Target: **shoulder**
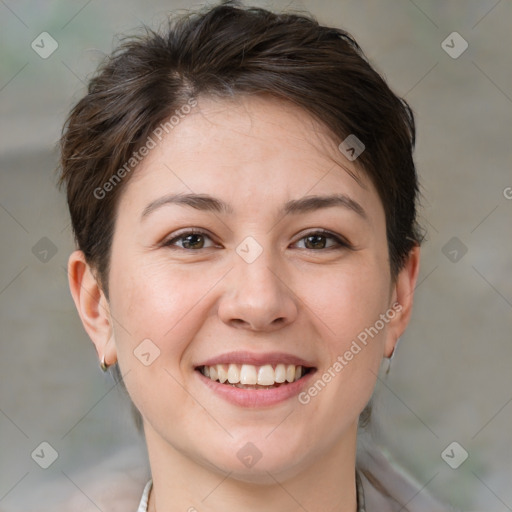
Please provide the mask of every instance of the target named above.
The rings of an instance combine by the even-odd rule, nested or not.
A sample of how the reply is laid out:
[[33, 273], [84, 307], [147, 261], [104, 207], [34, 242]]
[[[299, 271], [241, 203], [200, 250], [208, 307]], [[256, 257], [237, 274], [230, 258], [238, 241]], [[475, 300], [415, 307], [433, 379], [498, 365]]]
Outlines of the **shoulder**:
[[358, 454], [358, 470], [364, 492], [366, 512], [456, 512], [451, 508], [441, 503], [432, 496], [419, 484], [409, 477], [395, 465], [381, 452], [376, 447], [371, 447]]
[[[31, 512], [64, 512], [74, 511], [78, 512], [98, 512], [98, 510], [113, 512], [137, 511], [143, 493], [150, 477], [149, 468], [145, 459], [141, 457], [139, 452], [126, 450], [102, 461], [93, 467], [79, 472], [68, 471], [64, 470], [60, 478], [45, 485], [45, 495], [53, 498], [39, 501], [37, 508], [31, 509]], [[47, 503], [47, 508], [42, 507], [40, 502]]]

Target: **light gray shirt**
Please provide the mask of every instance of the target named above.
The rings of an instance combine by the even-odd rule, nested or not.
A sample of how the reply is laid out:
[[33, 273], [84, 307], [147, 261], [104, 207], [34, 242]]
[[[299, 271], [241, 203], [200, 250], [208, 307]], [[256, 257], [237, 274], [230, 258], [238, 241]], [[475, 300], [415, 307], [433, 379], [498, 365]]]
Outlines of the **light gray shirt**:
[[[362, 488], [362, 483], [360, 477], [356, 472], [357, 498], [357, 503], [358, 505], [357, 512], [366, 512], [364, 497], [364, 492]], [[152, 486], [152, 480], [150, 479], [145, 486], [143, 493], [137, 512], [147, 512], [149, 496]]]
[[[357, 471], [356, 476], [357, 502], [357, 512], [446, 512], [449, 510], [438, 503], [431, 498], [425, 495], [418, 497], [418, 493], [414, 494], [409, 494], [413, 487], [405, 480], [397, 479], [395, 492], [400, 495], [394, 497], [370, 476], [366, 476], [364, 472]], [[147, 512], [149, 494], [152, 487], [152, 480], [149, 480], [145, 486], [143, 493], [137, 512]], [[400, 501], [408, 500], [408, 502], [402, 503]], [[389, 475], [395, 478], [397, 475]], [[400, 498], [399, 502], [396, 498]]]

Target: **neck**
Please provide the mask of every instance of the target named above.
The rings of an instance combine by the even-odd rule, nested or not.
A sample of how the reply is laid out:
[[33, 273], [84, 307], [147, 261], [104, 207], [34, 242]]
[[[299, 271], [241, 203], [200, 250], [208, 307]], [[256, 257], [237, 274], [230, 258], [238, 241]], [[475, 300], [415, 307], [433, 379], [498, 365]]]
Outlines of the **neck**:
[[302, 463], [301, 467], [290, 470], [285, 474], [261, 470], [261, 478], [257, 483], [238, 480], [234, 472], [223, 472], [194, 460], [177, 451], [160, 437], [151, 427], [145, 426], [145, 432], [149, 458], [152, 472], [153, 486], [148, 505], [148, 512], [198, 511], [203, 512], [238, 512], [242, 510], [264, 510], [268, 512], [323, 512], [327, 510], [335, 512], [356, 512], [357, 506], [355, 475], [355, 453], [357, 425], [354, 426], [344, 439], [325, 453], [317, 457], [314, 462]]

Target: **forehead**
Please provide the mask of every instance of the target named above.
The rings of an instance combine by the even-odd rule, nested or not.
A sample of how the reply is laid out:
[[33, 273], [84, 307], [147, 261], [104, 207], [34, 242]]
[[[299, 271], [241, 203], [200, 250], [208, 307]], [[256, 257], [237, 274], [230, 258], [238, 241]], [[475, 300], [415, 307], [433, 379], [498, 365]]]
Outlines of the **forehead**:
[[203, 193], [221, 197], [236, 209], [252, 207], [260, 210], [274, 201], [284, 201], [306, 195], [341, 192], [371, 206], [377, 198], [377, 210], [380, 204], [377, 194], [365, 173], [342, 155], [332, 134], [304, 110], [286, 101], [263, 96], [242, 96], [231, 99], [199, 97], [197, 105], [179, 119], [161, 140], [155, 137], [156, 145], [134, 171], [120, 201], [143, 207], [141, 203], [166, 193]]

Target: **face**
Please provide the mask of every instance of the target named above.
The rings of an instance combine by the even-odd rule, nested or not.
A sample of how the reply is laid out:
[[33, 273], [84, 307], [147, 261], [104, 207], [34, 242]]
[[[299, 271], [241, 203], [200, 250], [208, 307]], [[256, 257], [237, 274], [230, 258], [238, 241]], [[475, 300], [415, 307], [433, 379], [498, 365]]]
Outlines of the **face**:
[[[260, 98], [229, 100], [199, 99], [199, 104], [144, 158], [121, 195], [112, 246], [109, 282], [109, 305], [115, 350], [128, 392], [143, 417], [147, 441], [205, 466], [233, 472], [232, 477], [251, 480], [269, 472], [292, 475], [340, 448], [355, 435], [359, 415], [370, 398], [382, 358], [399, 335], [396, 286], [390, 276], [384, 211], [377, 193], [366, 175], [345, 159], [323, 129], [303, 111], [280, 101]], [[243, 456], [260, 456], [253, 468]]]

